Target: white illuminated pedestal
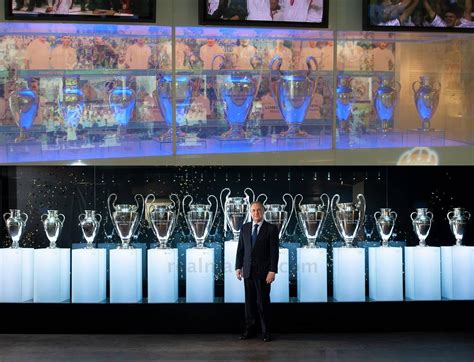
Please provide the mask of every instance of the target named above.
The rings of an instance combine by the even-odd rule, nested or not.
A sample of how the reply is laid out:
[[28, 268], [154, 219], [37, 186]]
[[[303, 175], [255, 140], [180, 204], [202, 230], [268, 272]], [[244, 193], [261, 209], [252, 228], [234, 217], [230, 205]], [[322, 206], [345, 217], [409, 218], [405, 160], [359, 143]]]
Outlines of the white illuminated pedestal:
[[186, 250], [186, 302], [191, 303], [214, 303], [214, 248], [192, 248]]
[[327, 302], [327, 250], [322, 248], [297, 248], [297, 293], [299, 302]]
[[149, 249], [148, 254], [148, 303], [174, 303], [178, 301], [178, 249]]
[[102, 303], [106, 298], [106, 249], [77, 249], [72, 251], [72, 303]]
[[110, 250], [110, 303], [139, 303], [142, 299], [142, 249], [116, 249], [114, 250]]
[[34, 249], [24, 248], [18, 248], [16, 249], [0, 249], [0, 302], [13, 303], [25, 302], [33, 299], [33, 253]]
[[238, 241], [226, 241], [224, 244], [224, 302], [229, 303], [243, 303], [245, 300], [245, 291], [244, 284], [243, 280], [239, 281], [236, 277], [235, 270], [235, 264]]
[[445, 298], [455, 300], [474, 300], [474, 247], [460, 246], [454, 246], [450, 247], [441, 247], [441, 265], [442, 287], [442, 297]]
[[399, 247], [376, 247], [374, 248], [369, 248], [369, 298], [376, 301], [403, 301], [403, 250]]
[[352, 302], [365, 301], [365, 250], [362, 248], [342, 248], [333, 248], [333, 292], [335, 301]]
[[58, 303], [66, 301], [70, 299], [70, 249], [64, 249], [60, 248], [48, 249], [38, 249], [34, 250], [34, 303]]
[[440, 263], [440, 247], [424, 247], [418, 246], [416, 247], [405, 247], [405, 278], [406, 298], [413, 300], [441, 300], [441, 286]]
[[289, 250], [285, 248], [279, 248], [279, 254], [278, 273], [276, 274], [275, 281], [271, 285], [270, 298], [271, 302], [282, 303], [289, 303]]

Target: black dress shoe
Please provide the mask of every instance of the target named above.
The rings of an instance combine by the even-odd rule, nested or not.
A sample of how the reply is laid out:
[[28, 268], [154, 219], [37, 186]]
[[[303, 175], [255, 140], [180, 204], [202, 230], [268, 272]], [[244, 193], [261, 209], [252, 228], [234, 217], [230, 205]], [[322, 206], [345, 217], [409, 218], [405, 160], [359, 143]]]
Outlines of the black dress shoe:
[[251, 339], [256, 337], [256, 333], [247, 331], [245, 331], [239, 338], [240, 340], [244, 340]]
[[272, 339], [270, 335], [271, 334], [265, 333], [263, 336], [263, 341], [266, 342], [270, 342]]

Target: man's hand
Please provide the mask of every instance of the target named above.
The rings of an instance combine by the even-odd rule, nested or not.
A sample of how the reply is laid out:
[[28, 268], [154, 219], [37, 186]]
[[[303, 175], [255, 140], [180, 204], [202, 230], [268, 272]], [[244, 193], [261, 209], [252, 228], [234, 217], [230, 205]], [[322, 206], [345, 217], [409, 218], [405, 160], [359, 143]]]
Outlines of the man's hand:
[[237, 269], [236, 272], [236, 276], [239, 281], [242, 279], [242, 274], [241, 269]]
[[275, 272], [268, 272], [266, 279], [266, 283], [269, 284], [271, 284], [275, 279]]

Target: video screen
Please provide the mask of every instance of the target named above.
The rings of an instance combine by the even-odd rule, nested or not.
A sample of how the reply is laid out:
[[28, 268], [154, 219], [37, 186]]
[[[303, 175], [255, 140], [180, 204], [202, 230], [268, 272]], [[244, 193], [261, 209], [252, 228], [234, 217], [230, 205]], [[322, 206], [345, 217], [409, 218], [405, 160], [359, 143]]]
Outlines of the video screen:
[[12, 20], [28, 19], [29, 20], [61, 20], [70, 19], [71, 21], [82, 20], [103, 20], [120, 21], [151, 22], [155, 22], [156, 0], [6, 0], [6, 18]]
[[472, 32], [474, 28], [473, 5], [473, 0], [365, 0], [366, 22], [365, 26], [367, 30], [385, 30], [385, 28], [403, 28], [403, 30], [412, 30], [417, 31], [421, 30], [434, 31], [468, 31]]
[[200, 0], [201, 10], [201, 24], [208, 25], [216, 24], [233, 25], [271, 25], [284, 24], [288, 26], [327, 27], [328, 21], [328, 12], [329, 0], [234, 0], [230, 1], [226, 0]]

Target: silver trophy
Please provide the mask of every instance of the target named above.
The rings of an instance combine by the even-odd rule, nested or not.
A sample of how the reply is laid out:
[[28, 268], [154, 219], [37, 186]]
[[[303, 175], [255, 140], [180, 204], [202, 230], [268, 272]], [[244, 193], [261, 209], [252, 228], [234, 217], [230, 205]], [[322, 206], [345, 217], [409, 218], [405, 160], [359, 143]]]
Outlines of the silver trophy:
[[456, 245], [461, 247], [462, 241], [465, 231], [467, 224], [471, 217], [471, 214], [463, 208], [453, 208], [455, 209], [447, 213], [447, 217], [449, 221], [449, 224], [451, 231], [456, 239]]
[[61, 109], [63, 118], [66, 124], [70, 126], [77, 127], [79, 123], [82, 116], [85, 105], [85, 97], [81, 89], [79, 88], [77, 79], [68, 77], [64, 79], [65, 86], [62, 95], [61, 99], [59, 101], [59, 108]]
[[333, 220], [340, 235], [344, 240], [345, 246], [349, 248], [353, 247], [353, 242], [361, 226], [364, 225], [364, 220], [366, 207], [366, 203], [364, 195], [360, 194], [357, 195], [358, 203], [339, 203], [340, 196], [336, 193], [331, 200], [331, 211]]
[[43, 224], [46, 235], [50, 242], [49, 249], [53, 249], [57, 247], [56, 243], [59, 236], [62, 230], [63, 224], [64, 226], [65, 217], [63, 214], [59, 214], [57, 210], [47, 210], [47, 214], [44, 214], [40, 217]]
[[401, 84], [390, 76], [380, 76], [378, 81], [374, 81], [375, 85], [374, 92], [374, 106], [382, 131], [387, 132], [390, 127], [390, 123], [393, 121], [395, 109], [398, 103], [401, 89]]
[[[182, 203], [183, 213], [188, 227], [196, 242], [196, 248], [200, 249], [204, 248], [204, 242], [208, 235], [216, 219], [219, 203], [217, 197], [213, 195], [209, 195], [207, 199], [208, 204], [194, 204], [192, 195], [186, 195], [183, 199]], [[215, 200], [215, 211], [212, 211], [212, 200]], [[186, 211], [186, 203], [189, 199], [189, 206], [188, 204], [189, 211]]]
[[[214, 57], [212, 63], [212, 69], [214, 69], [216, 60], [220, 59], [219, 69], [221, 73], [218, 78], [217, 91], [219, 97], [221, 101], [225, 106], [224, 111], [225, 117], [229, 124], [230, 129], [222, 135], [223, 138], [236, 139], [241, 139], [246, 137], [243, 127], [253, 106], [254, 101], [259, 89], [262, 77], [261, 71], [257, 74], [247, 71], [237, 71], [233, 70], [225, 74], [224, 70], [226, 62], [224, 56], [219, 54]], [[262, 62], [261, 58], [257, 56], [253, 56], [250, 62], [254, 70], [261, 68]]]
[[238, 241], [242, 225], [250, 220], [251, 215], [250, 212], [250, 204], [255, 201], [255, 192], [250, 188], [246, 188], [244, 191], [244, 197], [230, 197], [232, 191], [228, 188], [224, 188], [220, 194], [220, 202], [223, 212], [225, 221], [224, 224], [224, 232], [228, 228], [233, 232], [234, 241]]
[[83, 236], [87, 243], [86, 249], [93, 249], [94, 247], [93, 243], [100, 227], [100, 224], [102, 220], [102, 216], [100, 214], [96, 214], [95, 210], [85, 210], [84, 213], [78, 216], [79, 224], [82, 231]]
[[11, 248], [15, 249], [20, 247], [19, 245], [19, 241], [25, 229], [27, 220], [28, 220], [28, 216], [26, 213], [22, 213], [20, 209], [10, 209], [10, 212], [5, 213], [3, 216], [6, 226], [9, 235], [12, 240]]
[[[122, 243], [119, 247], [121, 249], [129, 249], [133, 248], [130, 244], [132, 238], [135, 234], [137, 230], [144, 213], [145, 200], [141, 194], [137, 194], [134, 198], [136, 202], [136, 205], [122, 204], [116, 204], [117, 196], [114, 192], [108, 196], [107, 203], [110, 218], [113, 222], [116, 231], [120, 238]], [[141, 213], [139, 213], [140, 203], [140, 199], [142, 202], [142, 208]]]
[[413, 228], [419, 239], [419, 246], [426, 246], [426, 238], [428, 237], [430, 230], [433, 218], [433, 214], [426, 208], [416, 208], [417, 211], [412, 213], [411, 216]]
[[374, 217], [378, 233], [382, 239], [382, 247], [388, 247], [388, 241], [392, 235], [395, 224], [397, 217], [397, 213], [389, 208], [381, 208], [380, 211], [374, 212]]
[[168, 248], [168, 241], [174, 231], [177, 224], [180, 210], [180, 200], [177, 194], [171, 194], [169, 197], [169, 201], [161, 201], [157, 202], [154, 195], [151, 194], [146, 197], [145, 203], [146, 207], [145, 218], [148, 220], [152, 227], [152, 229], [158, 241], [157, 248], [163, 249]]
[[417, 112], [422, 122], [421, 130], [426, 131], [431, 130], [430, 122], [436, 112], [439, 102], [441, 87], [441, 83], [437, 81], [433, 81], [430, 76], [420, 76], [420, 81], [415, 81], [412, 85]]
[[318, 68], [317, 62], [315, 58], [311, 56], [306, 59], [308, 70], [303, 75], [301, 71], [293, 72], [284, 72], [280, 70], [282, 65], [283, 59], [279, 56], [275, 56], [270, 63], [270, 71], [272, 75], [276, 69], [278, 76], [271, 76], [270, 83], [270, 89], [274, 100], [281, 114], [288, 126], [288, 130], [281, 135], [291, 138], [308, 137], [307, 133], [300, 130], [302, 124], [309, 108], [316, 88], [318, 76], [317, 74]]
[[[330, 199], [327, 194], [322, 194], [320, 197], [322, 204], [302, 204], [303, 198], [301, 194], [295, 195], [293, 209], [295, 210], [300, 228], [308, 240], [307, 248], [315, 248], [317, 239], [321, 233], [329, 211]], [[297, 203], [297, 199], [301, 200]]]
[[355, 101], [355, 94], [352, 87], [352, 82], [353, 78], [349, 76], [344, 75], [340, 75], [337, 77], [336, 98], [336, 113], [338, 125], [341, 130], [345, 130], [349, 129], [349, 121], [352, 115], [352, 108]]
[[9, 95], [9, 106], [15, 122], [20, 129], [20, 135], [16, 138], [15, 142], [20, 142], [28, 139], [27, 131], [31, 128], [38, 113], [39, 104], [36, 92], [31, 89], [26, 85], [21, 85]]
[[131, 120], [136, 103], [136, 94], [134, 90], [127, 86], [125, 80], [121, 82], [123, 84], [118, 84], [110, 91], [109, 98], [109, 106], [119, 127], [119, 132], [122, 132], [123, 128], [127, 126]]
[[[263, 203], [264, 209], [264, 220], [268, 222], [277, 226], [279, 233], [279, 240], [281, 241], [283, 236], [284, 236], [288, 225], [292, 215], [294, 211], [294, 199], [291, 194], [285, 193], [282, 198], [283, 200], [283, 204], [267, 204], [266, 202]], [[265, 201], [267, 200], [267, 195], [261, 194], [265, 197]], [[288, 206], [291, 208], [287, 211]], [[290, 199], [288, 203], [286, 199]]]

